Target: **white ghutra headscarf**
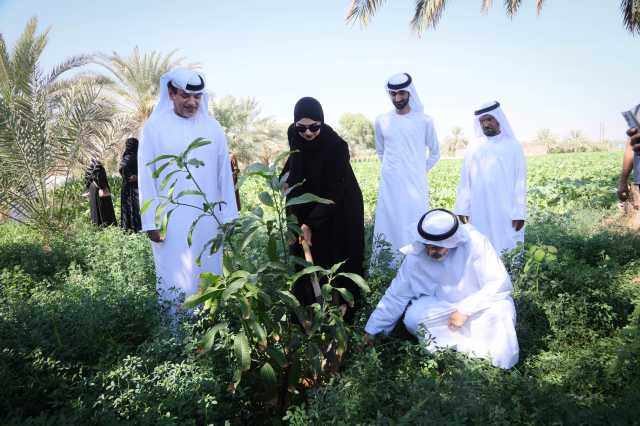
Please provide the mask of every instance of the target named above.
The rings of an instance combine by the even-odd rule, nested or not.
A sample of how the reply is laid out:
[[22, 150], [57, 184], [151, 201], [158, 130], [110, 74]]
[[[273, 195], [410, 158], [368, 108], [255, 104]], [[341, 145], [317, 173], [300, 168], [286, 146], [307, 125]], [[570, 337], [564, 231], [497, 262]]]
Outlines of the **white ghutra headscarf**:
[[395, 91], [403, 90], [410, 92], [409, 105], [412, 112], [417, 112], [424, 113], [424, 107], [420, 99], [413, 83], [412, 77], [407, 73], [401, 73], [393, 75], [389, 78], [385, 86], [385, 90], [388, 92], [392, 90]]
[[474, 129], [476, 138], [480, 139], [488, 137], [484, 135], [480, 121], [480, 117], [486, 114], [493, 116], [500, 124], [500, 134], [495, 136], [505, 136], [515, 140], [516, 138], [508, 120], [502, 110], [499, 101], [494, 101], [483, 104], [479, 109], [474, 112]]
[[460, 222], [456, 215], [445, 209], [438, 208], [430, 210], [422, 216], [420, 220], [412, 225], [415, 239], [413, 243], [399, 249], [404, 255], [417, 254], [424, 251], [424, 245], [427, 244], [439, 247], [445, 247], [451, 249], [459, 246], [465, 243], [469, 237], [468, 232], [464, 225]]
[[205, 90], [205, 78], [203, 74], [194, 70], [183, 68], [176, 68], [162, 75], [160, 79], [159, 96], [158, 101], [151, 115], [151, 118], [168, 110], [173, 110], [174, 106], [169, 94], [168, 83], [171, 83], [173, 87], [180, 89], [188, 93], [193, 94], [202, 93], [202, 98], [199, 107], [194, 117], [199, 118], [204, 118], [208, 117], [208, 94]]

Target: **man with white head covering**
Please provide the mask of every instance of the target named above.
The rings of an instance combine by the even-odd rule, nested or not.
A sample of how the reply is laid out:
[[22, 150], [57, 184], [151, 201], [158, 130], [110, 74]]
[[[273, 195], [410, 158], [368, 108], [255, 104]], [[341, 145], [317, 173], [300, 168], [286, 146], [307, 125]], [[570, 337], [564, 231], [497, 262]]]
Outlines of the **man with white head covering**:
[[[385, 88], [395, 109], [376, 118], [375, 128], [376, 152], [382, 164], [381, 169], [377, 206], [375, 215], [374, 240], [382, 239], [390, 243], [394, 256], [399, 257], [398, 249], [411, 242], [411, 236], [403, 229], [406, 223], [417, 221], [420, 216], [429, 206], [429, 194], [427, 172], [436, 164], [440, 157], [439, 144], [432, 118], [424, 113], [424, 109], [410, 75], [405, 73], [393, 75], [388, 81]], [[377, 244], [373, 249], [376, 253], [380, 248]], [[429, 152], [428, 158], [426, 154], [427, 148]]]
[[424, 214], [413, 229], [415, 242], [401, 249], [406, 256], [396, 276], [368, 320], [365, 328], [367, 341], [380, 332], [389, 334], [404, 312], [404, 325], [413, 335], [424, 337], [428, 350], [449, 347], [476, 356], [490, 359], [493, 365], [502, 368], [510, 368], [518, 362], [519, 350], [515, 329], [515, 308], [511, 296], [512, 284], [504, 266], [488, 239], [469, 224], [462, 224], [452, 212], [442, 209], [434, 209]]
[[514, 249], [519, 243], [524, 241], [524, 224], [527, 217], [527, 167], [523, 149], [516, 139], [509, 123], [497, 100], [484, 105], [475, 112], [475, 127], [476, 141], [470, 145], [466, 151], [459, 184], [454, 212], [464, 221], [469, 221], [479, 231], [487, 236], [499, 254]]
[[[192, 246], [187, 245], [187, 237], [190, 227], [202, 211], [186, 206], [179, 206], [173, 212], [167, 228], [166, 237], [162, 239], [159, 231], [160, 225], [154, 220], [158, 196], [167, 196], [170, 185], [161, 190], [160, 185], [167, 175], [177, 169], [174, 164], [161, 171], [157, 178], [152, 177], [162, 163], [147, 164], [160, 155], [180, 155], [196, 138], [204, 138], [212, 143], [195, 150], [193, 156], [204, 162], [204, 166], [189, 168], [200, 188], [210, 202], [225, 202], [220, 207], [216, 216], [220, 222], [227, 223], [235, 219], [238, 215], [226, 139], [219, 123], [208, 115], [208, 99], [203, 75], [193, 70], [178, 68], [163, 75], [160, 80], [160, 94], [158, 102], [143, 129], [138, 158], [140, 206], [149, 200], [154, 200], [142, 216], [142, 230], [146, 231], [152, 243], [160, 296], [175, 303], [181, 295], [190, 296], [198, 290], [199, 275], [203, 272], [222, 273], [222, 249], [211, 256], [203, 255], [201, 266], [196, 266], [196, 260], [206, 242], [218, 235], [218, 223], [212, 218], [200, 220], [192, 233]], [[177, 180], [174, 193], [195, 189], [193, 182], [179, 173], [173, 175]], [[203, 199], [197, 195], [181, 196], [180, 201], [186, 204], [202, 205]]]

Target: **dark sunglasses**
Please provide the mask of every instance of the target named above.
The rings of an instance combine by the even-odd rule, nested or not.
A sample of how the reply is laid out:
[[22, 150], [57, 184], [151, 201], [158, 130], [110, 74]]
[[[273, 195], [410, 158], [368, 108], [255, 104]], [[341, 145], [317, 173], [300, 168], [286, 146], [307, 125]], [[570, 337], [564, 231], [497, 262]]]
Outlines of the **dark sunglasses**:
[[320, 124], [315, 123], [308, 126], [303, 125], [301, 124], [297, 124], [295, 125], [296, 129], [299, 133], [305, 133], [307, 129], [308, 130], [313, 133], [317, 132], [321, 128], [321, 124]]

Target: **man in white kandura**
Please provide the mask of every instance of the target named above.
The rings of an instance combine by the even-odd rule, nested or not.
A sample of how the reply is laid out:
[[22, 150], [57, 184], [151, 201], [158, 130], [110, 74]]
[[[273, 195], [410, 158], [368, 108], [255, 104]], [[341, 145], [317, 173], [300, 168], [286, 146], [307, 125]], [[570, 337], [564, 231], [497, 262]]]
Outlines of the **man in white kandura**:
[[[429, 209], [429, 195], [427, 172], [436, 164], [440, 157], [439, 144], [432, 118], [424, 113], [424, 109], [409, 74], [403, 73], [392, 76], [388, 81], [385, 88], [395, 109], [378, 117], [375, 123], [376, 152], [382, 164], [380, 176], [377, 206], [375, 215], [374, 240], [383, 239], [391, 244], [393, 254], [398, 258], [400, 248], [411, 242], [411, 237], [405, 228], [407, 223], [415, 222], [425, 210]], [[380, 247], [374, 246], [374, 252], [378, 252]], [[425, 155], [428, 147], [429, 156]], [[377, 258], [374, 253], [373, 259]]]
[[475, 111], [475, 132], [477, 140], [470, 144], [466, 151], [460, 179], [454, 211], [464, 222], [468, 221], [479, 231], [487, 236], [499, 254], [514, 249], [518, 243], [524, 241], [524, 225], [527, 218], [527, 166], [522, 147], [516, 139], [509, 123], [498, 102], [492, 102], [482, 106], [479, 110]]
[[[219, 123], [208, 115], [208, 96], [205, 90], [205, 78], [196, 71], [178, 68], [167, 73], [160, 78], [160, 94], [158, 102], [144, 127], [138, 157], [139, 183], [139, 195], [141, 207], [148, 200], [155, 199], [142, 216], [142, 230], [146, 231], [152, 243], [159, 293], [162, 298], [177, 303], [179, 295], [189, 296], [197, 291], [201, 272], [222, 273], [222, 249], [211, 256], [203, 255], [201, 266], [196, 266], [196, 259], [206, 242], [218, 234], [218, 225], [212, 217], [199, 221], [194, 231], [191, 248], [186, 241], [190, 225], [202, 212], [192, 207], [180, 206], [172, 213], [164, 240], [162, 239], [155, 218], [156, 197], [167, 195], [169, 184], [161, 191], [160, 185], [167, 174], [175, 170], [175, 164], [162, 171], [157, 179], [151, 176], [162, 162], [146, 165], [158, 156], [168, 154], [179, 155], [196, 139], [201, 137], [213, 142], [194, 151], [192, 156], [203, 161], [205, 166], [191, 168], [191, 172], [210, 202], [225, 202], [222, 206], [216, 209], [219, 213], [216, 217], [223, 223], [231, 222], [238, 214], [226, 139]], [[183, 174], [174, 174], [177, 181], [174, 193], [195, 189], [192, 180], [187, 180]], [[202, 198], [195, 195], [183, 196], [180, 201], [189, 204], [202, 205]]]
[[488, 239], [470, 225], [461, 223], [453, 213], [443, 209], [434, 209], [423, 215], [414, 229], [414, 242], [401, 250], [406, 256], [395, 278], [367, 322], [365, 339], [372, 342], [372, 336], [381, 332], [389, 334], [404, 311], [404, 323], [411, 334], [424, 338], [429, 350], [448, 347], [476, 356], [490, 359], [495, 367], [510, 368], [518, 362], [519, 350], [515, 328], [516, 313], [511, 294], [512, 284], [504, 266]]

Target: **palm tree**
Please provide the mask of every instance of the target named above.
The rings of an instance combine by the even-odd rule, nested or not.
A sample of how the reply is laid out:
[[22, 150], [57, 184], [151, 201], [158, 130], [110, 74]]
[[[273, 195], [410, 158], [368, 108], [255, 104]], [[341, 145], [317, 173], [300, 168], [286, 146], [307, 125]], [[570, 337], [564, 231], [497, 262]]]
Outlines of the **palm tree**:
[[[8, 51], [4, 38], [0, 34], [0, 164], [0, 214], [11, 215], [13, 219], [46, 231], [68, 224], [65, 205], [69, 179], [73, 170], [94, 151], [101, 131], [109, 126], [114, 107], [102, 96], [104, 82], [102, 78], [84, 74], [67, 79], [62, 78], [64, 73], [88, 63], [91, 56], [77, 56], [68, 59], [45, 74], [38, 66], [39, 59], [47, 44], [48, 30], [37, 34], [37, 18], [32, 18], [19, 38], [12, 52]], [[59, 176], [63, 182], [62, 187], [55, 191], [51, 190], [52, 181]]]
[[[425, 29], [435, 29], [444, 11], [446, 4], [446, 0], [415, 0], [415, 11], [411, 23], [412, 29], [418, 34], [422, 34]], [[347, 21], [352, 23], [359, 21], [365, 26], [386, 0], [353, 0], [347, 16]], [[623, 17], [623, 21], [627, 30], [635, 34], [640, 33], [640, 0], [620, 0], [620, 7]], [[523, 0], [504, 0], [504, 6], [509, 17], [513, 17], [517, 13]], [[493, 0], [481, 0], [481, 11], [485, 12], [492, 6]], [[537, 11], [539, 14], [546, 0], [535, 0]]]
[[[183, 64], [184, 58], [180, 57], [176, 58], [176, 49], [164, 55], [155, 51], [142, 54], [136, 46], [128, 57], [124, 57], [114, 51], [111, 55], [101, 54], [96, 62], [108, 70], [115, 80], [113, 91], [121, 104], [124, 116], [123, 120], [126, 124], [124, 132], [136, 135], [141, 129], [143, 124], [151, 114], [159, 93], [158, 83], [161, 76], [170, 70]], [[190, 64], [189, 67], [197, 67], [197, 64]]]

